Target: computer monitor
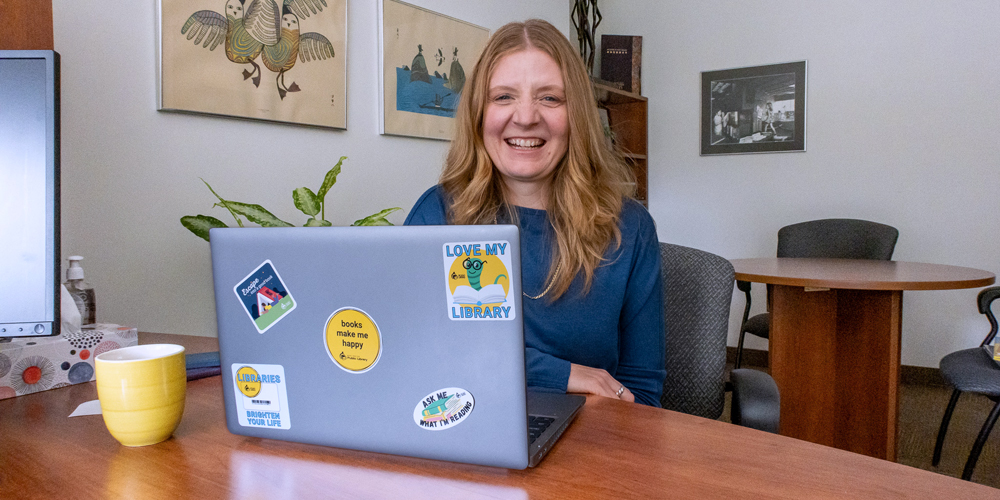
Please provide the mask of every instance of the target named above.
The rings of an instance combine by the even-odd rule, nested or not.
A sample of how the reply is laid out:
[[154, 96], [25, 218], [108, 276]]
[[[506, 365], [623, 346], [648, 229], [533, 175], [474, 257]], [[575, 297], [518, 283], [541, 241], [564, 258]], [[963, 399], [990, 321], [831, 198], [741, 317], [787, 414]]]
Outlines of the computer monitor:
[[0, 305], [0, 337], [49, 336], [59, 334], [60, 305], [59, 136], [60, 118], [59, 95], [59, 54], [49, 50], [9, 51], [0, 49], [0, 270]]

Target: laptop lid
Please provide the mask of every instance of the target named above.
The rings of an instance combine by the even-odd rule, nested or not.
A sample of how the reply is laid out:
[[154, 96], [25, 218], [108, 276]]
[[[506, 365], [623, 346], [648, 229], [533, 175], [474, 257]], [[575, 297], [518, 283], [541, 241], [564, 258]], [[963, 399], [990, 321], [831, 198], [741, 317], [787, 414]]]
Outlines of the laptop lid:
[[521, 469], [528, 465], [524, 347], [521, 314], [519, 235], [517, 226], [350, 227], [342, 228], [226, 228], [211, 230], [211, 247], [222, 371], [227, 425], [235, 434], [410, 456]]

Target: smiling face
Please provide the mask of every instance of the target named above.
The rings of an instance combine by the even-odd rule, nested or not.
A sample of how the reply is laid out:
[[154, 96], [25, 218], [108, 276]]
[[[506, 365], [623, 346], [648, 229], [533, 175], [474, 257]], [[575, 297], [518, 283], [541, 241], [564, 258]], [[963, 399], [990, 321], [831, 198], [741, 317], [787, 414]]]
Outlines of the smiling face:
[[243, 8], [244, 0], [228, 0], [226, 6], [226, 10], [227, 16], [233, 20], [239, 19], [243, 19]]
[[538, 49], [529, 48], [505, 56], [499, 60], [489, 82], [488, 98], [483, 117], [483, 138], [487, 152], [506, 184], [513, 199], [507, 201], [516, 205], [544, 209], [554, 172], [568, 150], [569, 126], [565, 87], [559, 66], [553, 58]]

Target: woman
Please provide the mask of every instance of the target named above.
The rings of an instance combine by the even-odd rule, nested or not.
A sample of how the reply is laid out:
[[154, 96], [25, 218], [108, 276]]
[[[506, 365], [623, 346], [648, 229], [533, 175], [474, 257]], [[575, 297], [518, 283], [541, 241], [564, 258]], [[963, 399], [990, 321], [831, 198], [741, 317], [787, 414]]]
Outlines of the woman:
[[764, 117], [765, 125], [762, 132], [767, 133], [769, 128], [772, 134], [776, 134], [776, 130], [774, 126], [775, 116], [771, 102], [766, 102], [766, 108], [764, 113]]
[[531, 20], [505, 25], [492, 36], [466, 84], [456, 116], [456, 132], [439, 185], [425, 192], [411, 211], [405, 224], [516, 224], [520, 226], [523, 300], [528, 385], [534, 388], [601, 395], [658, 406], [664, 377], [664, 337], [658, 241], [652, 219], [643, 207], [629, 197], [634, 182], [627, 166], [606, 147], [592, 89], [581, 59], [561, 33], [546, 21]]

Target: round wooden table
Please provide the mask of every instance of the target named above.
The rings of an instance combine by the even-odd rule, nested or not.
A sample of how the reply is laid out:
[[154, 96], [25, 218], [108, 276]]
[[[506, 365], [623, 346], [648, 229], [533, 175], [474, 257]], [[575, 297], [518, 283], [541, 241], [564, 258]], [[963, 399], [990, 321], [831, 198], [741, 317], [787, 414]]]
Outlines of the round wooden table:
[[898, 393], [902, 308], [902, 291], [907, 290], [941, 290], [982, 287], [995, 283], [994, 273], [972, 268], [912, 262], [840, 259], [772, 258], [732, 259], [737, 280], [767, 283], [770, 315], [769, 369], [779, 388], [781, 400], [780, 434], [894, 461], [897, 453]]

